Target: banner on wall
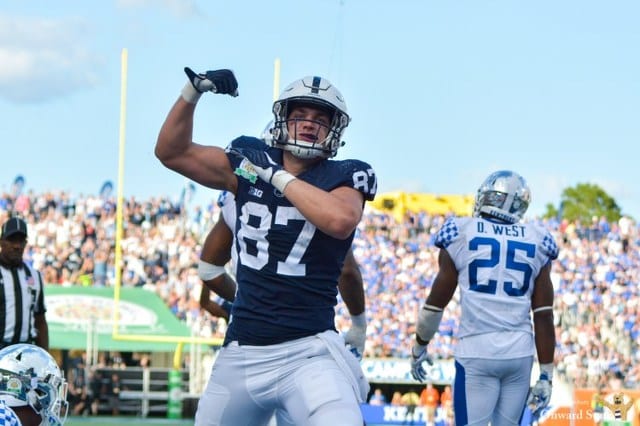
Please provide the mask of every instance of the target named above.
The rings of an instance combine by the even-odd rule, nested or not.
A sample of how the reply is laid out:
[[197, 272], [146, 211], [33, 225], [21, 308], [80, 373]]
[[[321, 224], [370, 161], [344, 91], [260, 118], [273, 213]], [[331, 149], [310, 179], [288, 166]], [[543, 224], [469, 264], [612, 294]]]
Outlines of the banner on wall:
[[[361, 363], [362, 368], [369, 382], [386, 383], [411, 384], [417, 383], [411, 376], [409, 359], [363, 359]], [[439, 385], [452, 385], [455, 374], [454, 360], [435, 360], [432, 366], [425, 365], [428, 376], [433, 383]]]
[[50, 344], [51, 349], [81, 349], [86, 347], [89, 329], [96, 333], [98, 350], [127, 351], [173, 352], [177, 344], [170, 340], [170, 336], [189, 337], [191, 333], [185, 323], [178, 320], [160, 297], [155, 293], [139, 288], [121, 288], [119, 306], [119, 333], [124, 334], [145, 335], [167, 337], [167, 342], [144, 342], [113, 339], [114, 295], [114, 288], [106, 287], [89, 287], [77, 286], [65, 287], [48, 284], [45, 288], [45, 299], [47, 307], [47, 320], [49, 328]]

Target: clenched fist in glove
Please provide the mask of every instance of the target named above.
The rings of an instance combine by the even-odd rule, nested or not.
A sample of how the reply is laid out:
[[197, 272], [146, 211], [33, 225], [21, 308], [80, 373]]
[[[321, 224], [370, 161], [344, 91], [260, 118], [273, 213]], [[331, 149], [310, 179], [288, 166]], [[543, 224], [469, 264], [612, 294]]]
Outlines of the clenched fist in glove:
[[431, 358], [427, 353], [426, 349], [426, 345], [421, 345], [417, 343], [412, 347], [411, 356], [411, 373], [414, 379], [422, 383], [427, 377], [426, 371], [423, 366], [423, 362], [427, 362], [429, 365], [433, 365], [433, 362]]
[[549, 367], [542, 365], [540, 367], [541, 373], [539, 379], [530, 391], [527, 402], [528, 407], [530, 408], [534, 416], [538, 416], [543, 409], [547, 407], [550, 401], [552, 390], [552, 375], [553, 367]]
[[215, 93], [232, 95], [234, 97], [238, 96], [238, 83], [232, 71], [227, 69], [207, 71], [203, 74], [198, 74], [186, 66], [184, 70], [189, 80], [182, 91], [182, 96], [185, 101], [194, 104], [196, 104], [203, 92], [210, 91]]
[[247, 165], [251, 166], [260, 179], [271, 184], [283, 194], [286, 187], [291, 181], [297, 178], [286, 171], [285, 171], [281, 165], [277, 163], [264, 151], [246, 148], [229, 148], [228, 152], [245, 159], [239, 167], [242, 168]]
[[358, 360], [362, 359], [365, 347], [366, 335], [366, 327], [367, 327], [365, 315], [363, 312], [362, 314], [351, 316], [352, 323], [351, 327], [344, 336], [345, 344]]

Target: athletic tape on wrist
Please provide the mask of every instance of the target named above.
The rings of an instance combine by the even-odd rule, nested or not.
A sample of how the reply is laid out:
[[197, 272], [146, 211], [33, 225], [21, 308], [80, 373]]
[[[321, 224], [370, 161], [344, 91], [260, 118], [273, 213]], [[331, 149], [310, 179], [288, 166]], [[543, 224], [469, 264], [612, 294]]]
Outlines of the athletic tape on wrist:
[[187, 82], [183, 88], [181, 92], [181, 97], [187, 102], [191, 104], [196, 104], [203, 93], [197, 91], [193, 86], [191, 82]]
[[284, 193], [286, 186], [292, 181], [296, 179], [296, 177], [289, 173], [283, 170], [275, 172], [271, 180], [271, 183], [279, 192]]
[[549, 363], [547, 364], [541, 364], [539, 365], [540, 373], [541, 378], [544, 374], [550, 382], [553, 378], [553, 371], [554, 367], [553, 363]]
[[437, 331], [443, 315], [443, 309], [429, 305], [425, 305], [420, 310], [418, 317], [418, 321], [416, 329], [416, 333], [422, 341], [430, 341]]
[[215, 265], [204, 261], [203, 260], [199, 260], [197, 269], [198, 275], [203, 281], [208, 281], [218, 277], [226, 272], [226, 270], [224, 266]]

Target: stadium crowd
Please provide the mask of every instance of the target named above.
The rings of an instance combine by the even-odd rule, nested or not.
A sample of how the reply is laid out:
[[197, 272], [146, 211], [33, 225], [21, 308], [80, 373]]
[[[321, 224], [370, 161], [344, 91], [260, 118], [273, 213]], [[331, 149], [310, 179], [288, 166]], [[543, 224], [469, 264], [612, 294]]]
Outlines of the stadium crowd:
[[[560, 377], [577, 386], [596, 387], [617, 379], [625, 388], [637, 388], [640, 384], [640, 259], [638, 226], [631, 218], [624, 217], [614, 224], [597, 217], [587, 224], [545, 219], [543, 224], [551, 230], [560, 248], [560, 255], [554, 265], [552, 278], [556, 287], [555, 317], [557, 325], [557, 371]], [[437, 253], [432, 239], [446, 217], [408, 213], [403, 223], [397, 223], [390, 214], [368, 211], [358, 229], [354, 241], [354, 253], [361, 266], [366, 288], [369, 324], [365, 357], [408, 358], [417, 310], [428, 292], [437, 269]], [[201, 283], [196, 271], [200, 245], [220, 212], [215, 203], [204, 209], [174, 202], [165, 196], [146, 200], [126, 199], [123, 204], [123, 233], [121, 244], [123, 264], [122, 285], [143, 287], [160, 295], [175, 315], [186, 322], [197, 335], [211, 337], [223, 337], [225, 329], [225, 321], [211, 317], [199, 308]], [[0, 198], [0, 223], [12, 213], [20, 215], [29, 223], [30, 236], [25, 258], [44, 273], [45, 282], [58, 285], [113, 286], [115, 279], [114, 261], [117, 218], [115, 200], [91, 195], [75, 196], [62, 191], [41, 193], [30, 192], [15, 196], [5, 192]], [[441, 327], [431, 347], [436, 358], [451, 358], [459, 307], [455, 298], [445, 312]], [[343, 304], [339, 302], [336, 319], [338, 329], [345, 330], [349, 327], [349, 316]]]

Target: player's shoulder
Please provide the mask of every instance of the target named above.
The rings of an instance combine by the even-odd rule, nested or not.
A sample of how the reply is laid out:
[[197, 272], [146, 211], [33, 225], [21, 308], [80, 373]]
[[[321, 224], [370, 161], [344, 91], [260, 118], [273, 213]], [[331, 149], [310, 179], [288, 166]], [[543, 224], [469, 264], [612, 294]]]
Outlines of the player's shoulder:
[[542, 225], [538, 223], [532, 222], [527, 222], [522, 225], [527, 227], [529, 231], [527, 232], [536, 240], [538, 245], [546, 256], [553, 260], [557, 258], [559, 253], [559, 248], [553, 236], [549, 230]]
[[4, 400], [0, 399], [0, 426], [22, 426], [22, 424], [14, 410], [9, 407]]
[[439, 248], [445, 248], [447, 247], [461, 236], [463, 231], [469, 223], [475, 219], [470, 217], [451, 216], [446, 219], [436, 234], [434, 244]]
[[334, 167], [343, 170], [348, 173], [350, 172], [352, 173], [356, 171], [366, 171], [375, 175], [375, 172], [370, 164], [364, 161], [355, 159], [345, 159], [341, 160], [329, 160], [324, 163], [330, 167]]
[[377, 178], [374, 170], [371, 165], [361, 160], [349, 159], [343, 160], [326, 160], [321, 163], [321, 167], [316, 169], [316, 174], [321, 174], [324, 178], [337, 179], [341, 180], [342, 185], [350, 186], [364, 194], [366, 200], [373, 200], [377, 191]]
[[225, 190], [224, 190], [219, 193], [218, 197], [217, 202], [216, 202], [219, 207], [224, 207], [228, 205], [230, 205], [235, 201], [235, 197], [233, 193], [229, 191]]
[[263, 150], [267, 150], [269, 147], [263, 140], [255, 137], [249, 136], [243, 136], [236, 137], [229, 145], [229, 147], [237, 148]]

